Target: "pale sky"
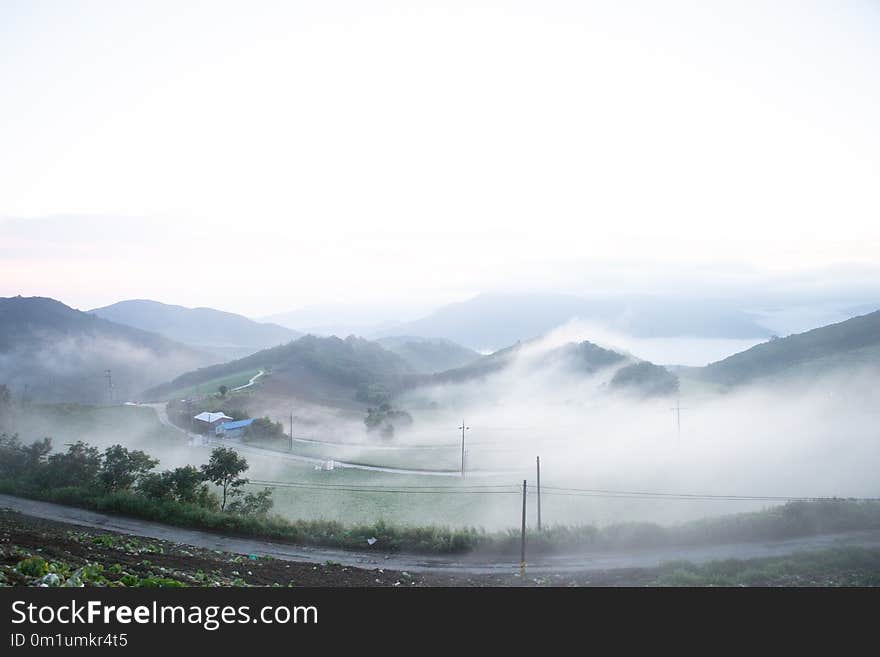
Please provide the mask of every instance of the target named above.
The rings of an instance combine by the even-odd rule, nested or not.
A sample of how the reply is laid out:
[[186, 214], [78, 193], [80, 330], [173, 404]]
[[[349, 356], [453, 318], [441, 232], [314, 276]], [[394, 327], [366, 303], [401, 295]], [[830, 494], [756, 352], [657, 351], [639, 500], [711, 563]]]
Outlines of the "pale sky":
[[132, 297], [217, 307], [258, 317], [312, 303], [444, 303], [491, 290], [595, 291], [596, 283], [651, 289], [664, 275], [694, 273], [695, 283], [880, 265], [880, 4], [866, 2], [478, 2], [54, 2], [0, 0], [0, 295], [45, 295], [85, 309]]

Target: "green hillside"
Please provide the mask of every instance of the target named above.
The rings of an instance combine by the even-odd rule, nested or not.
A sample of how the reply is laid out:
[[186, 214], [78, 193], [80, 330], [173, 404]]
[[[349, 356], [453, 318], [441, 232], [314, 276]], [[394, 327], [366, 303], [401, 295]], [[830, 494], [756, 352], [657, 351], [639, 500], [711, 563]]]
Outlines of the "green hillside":
[[759, 378], [787, 375], [816, 375], [842, 367], [857, 365], [880, 366], [880, 310], [838, 323], [782, 338], [773, 339], [705, 367], [688, 369], [688, 376], [722, 385], [739, 385]]
[[[0, 382], [8, 385], [16, 396], [26, 396], [34, 401], [93, 402], [121, 401], [138, 396], [142, 390], [183, 372], [216, 361], [215, 357], [153, 333], [115, 323], [71, 308], [53, 299], [38, 297], [0, 298]], [[112, 396], [105, 373], [110, 369], [113, 387]]]
[[352, 336], [343, 340], [334, 336], [324, 338], [308, 335], [282, 346], [266, 349], [242, 359], [189, 372], [148, 392], [151, 398], [166, 398], [173, 391], [200, 385], [244, 372], [264, 370], [269, 373], [263, 386], [273, 393], [310, 399], [340, 402], [369, 401], [370, 391], [382, 390], [391, 391], [399, 388], [413, 371], [401, 357], [372, 342]]

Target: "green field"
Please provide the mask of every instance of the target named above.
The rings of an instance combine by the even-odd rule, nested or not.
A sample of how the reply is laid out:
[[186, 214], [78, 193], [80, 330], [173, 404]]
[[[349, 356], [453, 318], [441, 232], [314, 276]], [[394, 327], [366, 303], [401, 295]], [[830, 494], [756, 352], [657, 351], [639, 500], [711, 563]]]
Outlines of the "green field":
[[117, 443], [158, 451], [169, 448], [179, 448], [186, 445], [185, 436], [178, 431], [159, 422], [154, 409], [142, 406], [112, 406], [106, 407], [71, 404], [32, 405], [17, 416], [13, 428], [13, 433], [18, 433], [25, 443], [45, 437], [51, 437], [56, 449], [66, 444], [80, 440], [102, 447]]
[[[520, 523], [522, 475], [513, 473], [501, 476], [468, 476], [463, 482], [458, 476], [421, 476], [337, 468], [332, 471], [316, 471], [314, 464], [287, 459], [287, 452], [267, 453], [243, 450], [251, 468], [246, 475], [253, 480], [300, 484], [297, 488], [274, 486], [275, 512], [286, 519], [331, 520], [349, 523], [387, 522], [415, 526], [435, 524], [457, 527], [480, 527], [491, 530], [515, 527]], [[103, 448], [116, 443], [147, 451], [160, 459], [159, 468], [169, 468], [190, 463], [197, 465], [207, 462], [212, 448], [190, 446], [184, 433], [160, 424], [153, 408], [136, 406], [96, 407], [72, 405], [34, 406], [26, 418], [21, 418], [16, 429], [26, 442], [50, 435], [57, 448], [80, 439]], [[636, 520], [668, 522], [763, 508], [764, 504], [666, 502], [544, 495], [541, 502], [544, 524], [607, 524]], [[457, 469], [461, 454], [454, 448], [395, 450], [325, 446], [295, 443], [294, 455], [414, 469]], [[528, 501], [528, 521], [531, 527], [536, 522], [536, 506], [533, 496]]]
[[[242, 451], [251, 466], [246, 475], [253, 480], [273, 482], [275, 513], [289, 520], [330, 520], [353, 524], [382, 522], [412, 526], [438, 525], [499, 530], [518, 527], [520, 520], [522, 479], [532, 473], [511, 473], [493, 476], [470, 475], [464, 480], [457, 476], [423, 476], [337, 468], [331, 471], [316, 470], [313, 463], [291, 460], [286, 452], [266, 453], [246, 449]], [[144, 450], [160, 459], [159, 469], [170, 468], [189, 463], [197, 465], [207, 462], [212, 448], [190, 446], [185, 434], [160, 424], [153, 408], [143, 407], [91, 407], [68, 405], [32, 407], [29, 417], [20, 419], [17, 429], [25, 442], [51, 435], [57, 448], [80, 439], [103, 448], [115, 443]], [[542, 500], [542, 517], [545, 527], [568, 525], [606, 525], [636, 521], [666, 524], [738, 512], [759, 510], [769, 505], [763, 502], [726, 502], [643, 500], [557, 495], [545, 491]], [[451, 469], [458, 466], [459, 453], [453, 448], [399, 450], [367, 449], [353, 455], [346, 452], [350, 448], [298, 443], [294, 455], [339, 460], [343, 458], [393, 467]], [[528, 525], [534, 527], [536, 520], [536, 498], [530, 494], [527, 505]], [[548, 475], [544, 485], [570, 485], [584, 482], [559, 482]], [[263, 485], [251, 484], [250, 489], [260, 489]]]
[[[169, 392], [162, 396], [166, 399], [187, 398], [191, 397], [216, 393], [221, 386], [225, 385], [229, 390], [241, 386], [246, 385], [252, 377], [258, 374], [259, 370], [255, 369], [250, 369], [217, 378], [198, 384], [177, 389]], [[258, 385], [259, 379], [255, 385]]]
[[291, 449], [289, 439], [272, 441], [249, 440], [244, 444], [274, 450], [287, 454], [291, 453], [300, 456], [358, 464], [406, 469], [421, 470], [460, 471], [460, 452], [458, 447], [384, 449], [379, 447], [321, 443], [312, 443], [301, 441], [294, 441]]

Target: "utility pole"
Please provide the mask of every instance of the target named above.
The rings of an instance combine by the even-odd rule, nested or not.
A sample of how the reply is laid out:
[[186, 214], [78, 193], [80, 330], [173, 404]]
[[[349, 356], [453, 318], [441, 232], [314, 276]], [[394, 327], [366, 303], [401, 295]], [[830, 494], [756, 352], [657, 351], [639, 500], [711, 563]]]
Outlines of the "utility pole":
[[681, 410], [687, 410], [687, 407], [680, 407], [680, 397], [677, 397], [676, 402], [676, 406], [669, 409], [674, 412], [675, 412], [676, 416], [677, 432], [677, 438], [680, 443], [681, 437], [681, 422], [680, 420], [681, 416], [680, 414]]
[[540, 533], [541, 529], [541, 497], [540, 460], [540, 456], [536, 456], [537, 476], [537, 529]]
[[113, 391], [111, 370], [107, 369], [105, 372], [105, 377], [108, 383], [108, 395], [111, 405], [113, 401]]
[[462, 420], [462, 425], [458, 428], [462, 431], [461, 448], [461, 476], [464, 477], [465, 475], [465, 432], [470, 429], [465, 424], [464, 420]]
[[527, 487], [527, 480], [523, 480], [522, 512], [521, 527], [521, 577], [525, 577], [526, 557], [526, 509]]

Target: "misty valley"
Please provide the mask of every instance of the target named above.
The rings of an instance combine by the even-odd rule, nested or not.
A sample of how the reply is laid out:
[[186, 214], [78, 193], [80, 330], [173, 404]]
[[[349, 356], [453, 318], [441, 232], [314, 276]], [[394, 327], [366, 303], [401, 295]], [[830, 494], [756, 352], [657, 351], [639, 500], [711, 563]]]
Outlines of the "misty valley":
[[413, 336], [367, 337], [307, 334], [208, 309], [191, 310], [152, 302], [125, 302], [114, 310], [83, 313], [48, 298], [0, 299], [0, 434], [0, 493], [220, 532], [384, 555], [415, 553], [466, 554], [476, 560], [515, 554], [523, 509], [530, 555], [578, 560], [578, 554], [699, 548], [872, 530], [880, 527], [876, 467], [880, 457], [875, 414], [880, 405], [880, 311], [785, 337], [774, 337], [704, 366], [653, 363], [615, 344], [592, 322], [572, 316], [555, 328], [485, 354], [446, 338]]

